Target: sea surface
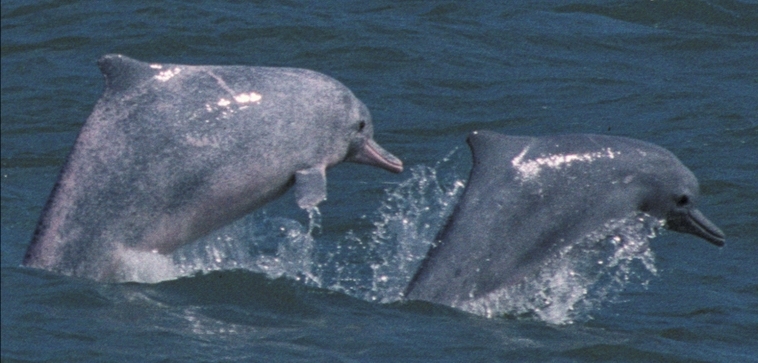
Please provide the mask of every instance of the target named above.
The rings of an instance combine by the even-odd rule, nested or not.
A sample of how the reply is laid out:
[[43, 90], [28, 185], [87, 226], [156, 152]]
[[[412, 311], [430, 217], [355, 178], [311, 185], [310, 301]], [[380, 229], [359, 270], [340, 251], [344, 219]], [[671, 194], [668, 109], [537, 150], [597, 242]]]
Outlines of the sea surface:
[[[553, 1], [503, 2], [367, 1], [2, 1], [2, 79], [1, 362], [758, 362], [758, 2], [725, 0]], [[356, 164], [341, 164], [328, 171], [328, 199], [311, 215], [297, 208], [292, 193], [165, 259], [134, 256], [135, 272], [121, 283], [103, 283], [20, 266], [39, 215], [80, 128], [103, 91], [103, 79], [95, 63], [100, 56], [113, 52], [154, 63], [281, 66], [307, 68], [332, 76], [348, 86], [372, 111], [376, 140], [405, 162], [406, 170], [398, 175]], [[721, 249], [693, 236], [630, 225], [622, 243], [590, 241], [547, 263], [539, 276], [493, 308], [461, 310], [422, 302], [405, 302], [400, 295], [463, 189], [472, 163], [465, 139], [470, 131], [486, 129], [516, 135], [587, 133], [628, 136], [669, 148], [698, 177], [701, 189], [700, 210], [727, 233], [727, 245]]]

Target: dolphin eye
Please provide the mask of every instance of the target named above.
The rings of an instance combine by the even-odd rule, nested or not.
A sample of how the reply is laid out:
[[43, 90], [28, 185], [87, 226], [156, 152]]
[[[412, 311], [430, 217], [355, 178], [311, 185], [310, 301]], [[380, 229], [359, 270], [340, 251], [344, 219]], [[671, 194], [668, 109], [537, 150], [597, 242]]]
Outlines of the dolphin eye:
[[358, 125], [358, 130], [359, 132], [363, 131], [364, 127], [365, 129], [366, 123], [365, 121], [360, 121]]
[[677, 206], [680, 207], [686, 206], [690, 201], [689, 197], [687, 195], [683, 195], [679, 197], [678, 198], [676, 201]]

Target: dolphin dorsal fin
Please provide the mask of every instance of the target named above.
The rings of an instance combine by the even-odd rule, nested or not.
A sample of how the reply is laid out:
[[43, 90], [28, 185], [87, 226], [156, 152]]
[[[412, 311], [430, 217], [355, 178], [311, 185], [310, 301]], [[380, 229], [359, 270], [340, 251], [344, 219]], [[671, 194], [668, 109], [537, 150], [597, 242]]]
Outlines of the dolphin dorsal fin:
[[97, 62], [100, 69], [105, 78], [106, 84], [106, 90], [117, 91], [122, 91], [135, 86], [154, 76], [156, 70], [151, 68], [149, 64], [118, 54], [108, 54], [101, 57]]
[[509, 136], [490, 131], [483, 130], [481, 131], [474, 131], [469, 134], [467, 141], [472, 153], [474, 164], [489, 163], [499, 164], [498, 160], [506, 158], [511, 159], [523, 152], [535, 140], [533, 137], [515, 136]]

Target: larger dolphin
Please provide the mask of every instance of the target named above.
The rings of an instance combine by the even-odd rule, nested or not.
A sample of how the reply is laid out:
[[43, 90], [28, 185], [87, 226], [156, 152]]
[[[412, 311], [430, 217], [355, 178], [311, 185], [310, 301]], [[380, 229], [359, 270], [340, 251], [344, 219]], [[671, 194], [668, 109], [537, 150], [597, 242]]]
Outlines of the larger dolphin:
[[629, 138], [593, 135], [571, 135], [540, 137], [507, 136], [487, 131], [471, 133], [467, 141], [472, 151], [474, 164], [463, 196], [405, 292], [407, 298], [454, 306], [521, 281], [561, 248], [599, 230], [611, 220], [624, 218], [641, 211], [666, 222], [666, 227], [675, 231], [693, 234], [719, 246], [724, 244], [724, 234], [695, 208], [699, 188], [695, 176], [670, 152], [658, 146]]
[[326, 197], [325, 170], [345, 160], [377, 166], [396, 173], [402, 171], [402, 162], [374, 142], [372, 121], [367, 107], [339, 82], [320, 73], [302, 69], [237, 66], [197, 66], [145, 63], [120, 55], [105, 55], [97, 62], [105, 78], [105, 91], [80, 132], [42, 214], [24, 260], [24, 265], [98, 279], [109, 278], [112, 251], [118, 247], [167, 254], [277, 198], [294, 184], [298, 204], [303, 208], [313, 208]]

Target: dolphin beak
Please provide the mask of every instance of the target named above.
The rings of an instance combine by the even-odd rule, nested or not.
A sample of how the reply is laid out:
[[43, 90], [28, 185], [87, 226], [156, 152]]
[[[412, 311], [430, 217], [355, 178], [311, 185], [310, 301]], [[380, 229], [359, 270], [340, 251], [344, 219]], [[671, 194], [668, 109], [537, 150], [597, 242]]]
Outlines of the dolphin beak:
[[345, 160], [352, 162], [375, 166], [382, 168], [394, 173], [400, 173], [403, 169], [403, 165], [401, 160], [381, 147], [373, 139], [369, 139], [352, 155]]
[[673, 213], [667, 220], [667, 228], [678, 232], [687, 233], [697, 236], [719, 247], [724, 246], [725, 242], [725, 235], [717, 226], [710, 221], [698, 210], [693, 208], [680, 212]]

